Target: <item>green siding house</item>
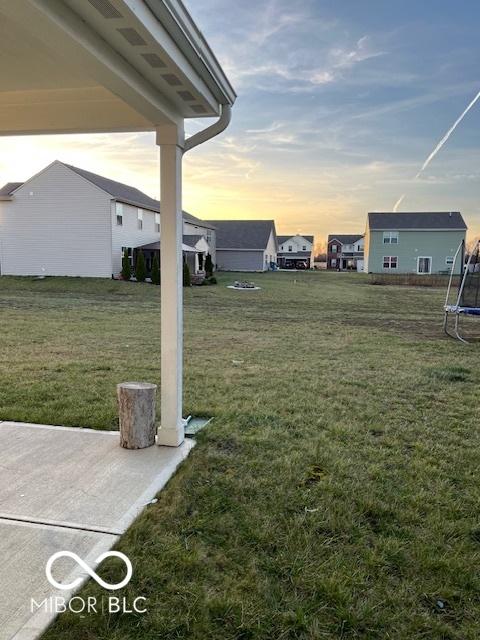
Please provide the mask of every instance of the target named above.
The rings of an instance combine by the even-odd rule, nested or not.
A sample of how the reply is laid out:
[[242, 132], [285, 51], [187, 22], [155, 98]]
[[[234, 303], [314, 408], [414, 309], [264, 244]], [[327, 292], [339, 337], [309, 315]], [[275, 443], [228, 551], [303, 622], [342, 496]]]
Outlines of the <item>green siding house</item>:
[[410, 213], [368, 213], [365, 241], [365, 271], [369, 273], [400, 273], [431, 274], [448, 273], [453, 263], [453, 257], [460, 243], [465, 240], [467, 227], [460, 212], [424, 212]]

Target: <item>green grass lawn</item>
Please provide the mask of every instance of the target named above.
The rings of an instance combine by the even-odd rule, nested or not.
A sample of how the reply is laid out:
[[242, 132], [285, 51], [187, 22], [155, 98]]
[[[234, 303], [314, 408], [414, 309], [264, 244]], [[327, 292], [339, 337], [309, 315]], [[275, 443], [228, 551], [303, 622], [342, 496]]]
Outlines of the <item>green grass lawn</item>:
[[[214, 422], [198, 436], [196, 448], [153, 505], [149, 506], [117, 546], [133, 561], [134, 575], [124, 594], [130, 599], [140, 594], [149, 598], [147, 615], [61, 615], [44, 639], [107, 640], [265, 640], [361, 638], [367, 640], [478, 639], [480, 614], [479, 345], [466, 346], [442, 336], [443, 290], [371, 286], [363, 275], [330, 273], [278, 273], [253, 276], [261, 292], [235, 292], [224, 287], [234, 277], [223, 273], [218, 286], [185, 291], [185, 414], [214, 416]], [[0, 282], [1, 345], [0, 378], [0, 418], [111, 429], [116, 427], [115, 384], [137, 378], [159, 383], [159, 288], [122, 282], [55, 279], [38, 280], [2, 278]], [[101, 574], [120, 579], [121, 567], [105, 564]], [[101, 588], [90, 581], [82, 594], [102, 596]]]

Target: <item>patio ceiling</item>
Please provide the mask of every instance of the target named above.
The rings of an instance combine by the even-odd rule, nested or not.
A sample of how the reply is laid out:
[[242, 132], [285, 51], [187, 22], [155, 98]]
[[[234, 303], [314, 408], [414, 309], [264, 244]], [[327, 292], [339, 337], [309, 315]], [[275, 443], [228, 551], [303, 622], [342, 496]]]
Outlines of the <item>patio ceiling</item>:
[[222, 106], [234, 103], [235, 94], [207, 44], [181, 3], [170, 0], [16, 0], [0, 0], [0, 39], [2, 54], [0, 58], [0, 134], [63, 133], [130, 131], [148, 131], [169, 123], [180, 124], [184, 118], [219, 116]]

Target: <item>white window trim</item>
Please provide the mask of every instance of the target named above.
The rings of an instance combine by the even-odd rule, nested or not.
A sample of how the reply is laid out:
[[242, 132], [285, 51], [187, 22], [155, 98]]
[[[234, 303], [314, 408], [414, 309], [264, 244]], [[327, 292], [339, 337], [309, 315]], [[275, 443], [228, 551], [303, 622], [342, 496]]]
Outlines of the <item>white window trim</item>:
[[[386, 271], [390, 271], [393, 270], [397, 271], [398, 269], [399, 264], [399, 260], [398, 256], [394, 256], [390, 255], [391, 256], [383, 256], [382, 261], [382, 269]], [[396, 266], [394, 267], [391, 266], [392, 262], [392, 258], [396, 258]], [[389, 266], [387, 267], [384, 266], [385, 262], [389, 261]]]
[[[383, 234], [383, 244], [386, 245], [394, 245], [398, 246], [399, 242], [399, 232], [397, 231], [392, 230], [390, 231], [384, 231]], [[396, 238], [396, 242], [392, 242], [392, 237]], [[387, 238], [389, 240], [386, 242]]]
[[[432, 256], [418, 256], [417, 259], [417, 274], [420, 275], [431, 275], [432, 269]], [[429, 261], [429, 271], [427, 272], [422, 271], [421, 273], [419, 270], [419, 264], [421, 259], [428, 259]]]

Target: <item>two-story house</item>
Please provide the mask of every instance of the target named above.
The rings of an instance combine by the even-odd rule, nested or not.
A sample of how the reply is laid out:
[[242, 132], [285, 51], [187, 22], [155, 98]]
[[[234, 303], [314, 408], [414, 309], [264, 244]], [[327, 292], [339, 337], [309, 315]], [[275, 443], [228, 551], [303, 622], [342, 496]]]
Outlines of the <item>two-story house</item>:
[[293, 236], [278, 236], [278, 240], [279, 250], [277, 254], [277, 263], [279, 268], [289, 269], [304, 268], [308, 269], [313, 268], [314, 260], [314, 235], [301, 235], [297, 234]]
[[449, 273], [453, 263], [453, 258], [460, 243], [465, 240], [467, 227], [460, 212], [408, 212], [404, 213], [382, 212], [368, 214], [365, 242], [365, 270], [369, 273], [397, 273], [436, 274]]
[[[0, 190], [0, 273], [4, 275], [31, 275], [101, 277], [109, 278], [120, 273], [123, 254], [127, 252], [133, 262], [135, 249], [154, 244], [151, 252], [146, 252], [147, 266], [149, 270], [154, 249], [158, 250], [161, 231], [160, 202], [135, 188], [59, 161], [56, 161], [24, 183], [9, 183]], [[208, 252], [215, 256], [215, 227], [184, 211], [183, 215], [184, 253], [189, 255], [193, 264], [198, 266]]]
[[327, 245], [327, 269], [341, 271], [345, 270], [358, 271], [363, 271], [364, 267], [364, 234], [332, 234], [328, 236]]

